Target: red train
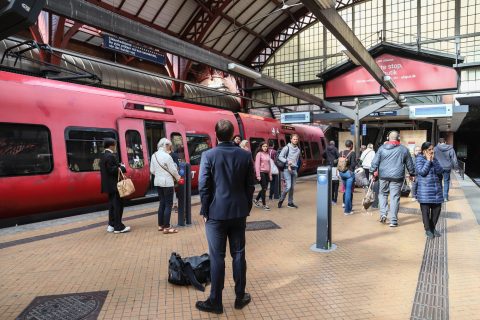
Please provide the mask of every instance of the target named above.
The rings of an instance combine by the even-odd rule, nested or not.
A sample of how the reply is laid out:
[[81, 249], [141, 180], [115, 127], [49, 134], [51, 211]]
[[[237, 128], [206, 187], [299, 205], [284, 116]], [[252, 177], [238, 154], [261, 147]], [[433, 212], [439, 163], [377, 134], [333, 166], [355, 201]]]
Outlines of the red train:
[[102, 140], [107, 137], [117, 138], [120, 158], [127, 166], [127, 174], [134, 182], [136, 190], [132, 198], [144, 197], [151, 187], [149, 168], [150, 155], [155, 151], [158, 140], [165, 136], [171, 139], [181, 159], [192, 164], [193, 187], [197, 186], [197, 175], [202, 152], [216, 145], [214, 125], [219, 119], [229, 119], [235, 126], [235, 132], [243, 134], [250, 142], [253, 150], [262, 140], [273, 141], [280, 146], [286, 145], [292, 132], [300, 135], [303, 162], [301, 172], [313, 171], [321, 162], [321, 155], [326, 143], [321, 129], [309, 126], [285, 126], [272, 119], [180, 102], [51, 80], [14, 73], [0, 71], [0, 94], [2, 101], [0, 116], [0, 219], [7, 219], [47, 212], [83, 207], [106, 202], [106, 197], [100, 193], [100, 179], [98, 163], [102, 150]]

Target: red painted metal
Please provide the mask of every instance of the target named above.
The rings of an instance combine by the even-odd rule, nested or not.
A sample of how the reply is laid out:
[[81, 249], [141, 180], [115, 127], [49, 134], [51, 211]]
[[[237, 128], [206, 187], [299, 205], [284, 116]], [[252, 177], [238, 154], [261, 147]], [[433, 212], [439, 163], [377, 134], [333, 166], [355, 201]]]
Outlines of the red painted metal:
[[[150, 178], [144, 130], [144, 120], [164, 122], [167, 136], [174, 132], [180, 132], [184, 139], [184, 147], [188, 146], [185, 138], [187, 133], [205, 133], [209, 135], [214, 146], [216, 139], [214, 131], [215, 123], [221, 119], [229, 119], [234, 125], [236, 134], [240, 133], [238, 123], [233, 112], [186, 103], [74, 84], [0, 71], [0, 94], [3, 98], [3, 104], [8, 107], [9, 112], [2, 113], [1, 122], [10, 123], [37, 124], [46, 126], [50, 130], [53, 159], [53, 171], [48, 174], [25, 176], [0, 177], [0, 193], [5, 201], [0, 201], [0, 219], [77, 208], [106, 202], [106, 196], [100, 193], [100, 172], [74, 172], [68, 169], [65, 139], [65, 128], [70, 127], [110, 128], [118, 131], [120, 137], [119, 148], [122, 161], [127, 162], [124, 135], [126, 130], [134, 129], [140, 132], [144, 148], [145, 167], [138, 169], [127, 168], [127, 176], [131, 177], [137, 189], [136, 197], [143, 196], [149, 185]], [[287, 131], [276, 120], [245, 114], [240, 114], [247, 138], [260, 137], [268, 140], [274, 128], [282, 138]], [[323, 137], [323, 132], [317, 128], [301, 126], [295, 126], [295, 131], [301, 135], [301, 139], [319, 142]], [[160, 113], [133, 109], [129, 108], [130, 104], [139, 104], [171, 108], [174, 114]], [[302, 170], [313, 170], [320, 162], [320, 158], [310, 163]], [[193, 166], [192, 170], [198, 177], [198, 166]], [[192, 185], [197, 186], [196, 176]], [[186, 151], [187, 162], [189, 156]]]
[[[457, 88], [457, 73], [454, 68], [433, 64], [388, 54], [383, 54], [374, 59], [382, 70], [391, 77], [396, 86], [397, 90], [402, 93], [409, 92], [443, 90]], [[380, 94], [380, 86], [364, 68], [360, 66], [326, 82], [326, 98], [371, 95]]]

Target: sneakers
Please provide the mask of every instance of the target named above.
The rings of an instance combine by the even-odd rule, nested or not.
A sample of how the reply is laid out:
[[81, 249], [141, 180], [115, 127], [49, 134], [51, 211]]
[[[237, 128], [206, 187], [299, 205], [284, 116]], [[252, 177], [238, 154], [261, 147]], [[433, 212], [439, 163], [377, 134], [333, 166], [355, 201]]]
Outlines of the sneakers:
[[289, 208], [293, 208], [298, 209], [298, 206], [296, 205], [292, 202], [293, 203], [288, 203], [287, 207]]
[[334, 201], [333, 200], [331, 204], [334, 205], [336, 205], [338, 203]]
[[278, 203], [278, 208], [281, 208], [283, 203], [283, 200], [280, 200]]
[[379, 220], [380, 221], [378, 222], [385, 223], [387, 219], [387, 216], [383, 215], [382, 214]]
[[114, 234], [125, 233], [130, 231], [132, 229], [128, 226], [125, 226], [124, 229], [120, 230], [116, 230], [115, 229]]
[[344, 212], [345, 217], [346, 216], [351, 215], [353, 215], [354, 212], [352, 211], [350, 212]]
[[345, 204], [343, 202], [342, 204], [342, 208], [345, 208]]
[[435, 237], [440, 237], [441, 235], [442, 234], [438, 231], [436, 230], [435, 229], [433, 233]]
[[425, 232], [427, 238], [432, 239], [434, 238], [434, 234], [429, 230]]
[[235, 309], [241, 309], [246, 306], [246, 305], [250, 303], [251, 299], [251, 297], [249, 293], [245, 293], [243, 298], [242, 299], [236, 298], [235, 303], [234, 305]]
[[271, 210], [269, 206], [268, 205], [264, 205], [263, 208], [263, 210], [268, 211], [270, 211]]
[[115, 232], [114, 231], [114, 227], [109, 225], [108, 224], [107, 231], [109, 233]]
[[261, 206], [258, 200], [253, 200], [253, 203], [255, 207], [260, 208]]
[[418, 200], [414, 197], [410, 200], [413, 202], [417, 201]]
[[398, 227], [398, 223], [396, 222], [391, 222], [389, 225], [389, 227]]

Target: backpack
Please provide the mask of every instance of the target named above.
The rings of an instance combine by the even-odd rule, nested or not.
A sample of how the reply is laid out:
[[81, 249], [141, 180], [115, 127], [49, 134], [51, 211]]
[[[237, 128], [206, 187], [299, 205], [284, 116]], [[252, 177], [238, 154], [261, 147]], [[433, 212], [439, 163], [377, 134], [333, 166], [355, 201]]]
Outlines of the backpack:
[[338, 159], [337, 166], [337, 170], [340, 172], [344, 172], [348, 171], [349, 163], [348, 158], [352, 151], [350, 151], [345, 157], [345, 151], [343, 151], [341, 155]]
[[191, 284], [198, 290], [205, 291], [205, 287], [201, 283], [209, 284], [210, 280], [210, 262], [209, 255], [206, 253], [200, 256], [189, 257], [182, 259], [180, 255], [172, 251], [169, 261], [168, 274], [168, 282], [173, 284], [185, 286]]
[[[274, 162], [277, 167], [280, 171], [284, 170], [285, 166], [286, 166], [286, 162], [281, 161], [279, 158], [281, 151], [279, 153], [278, 151], [275, 159]], [[286, 159], [288, 157], [289, 149], [288, 144], [287, 146], [285, 146], [287, 149], [285, 156]]]

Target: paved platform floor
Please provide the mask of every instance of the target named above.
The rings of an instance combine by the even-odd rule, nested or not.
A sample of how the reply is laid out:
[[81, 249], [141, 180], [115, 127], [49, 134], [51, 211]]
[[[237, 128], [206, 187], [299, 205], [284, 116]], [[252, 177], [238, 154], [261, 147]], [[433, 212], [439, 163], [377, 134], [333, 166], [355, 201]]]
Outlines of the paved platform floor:
[[395, 319], [480, 319], [480, 228], [457, 180], [453, 179], [451, 201], [447, 203], [439, 224], [445, 233], [443, 237], [426, 240], [417, 203], [408, 198], [402, 198], [398, 229], [378, 222], [378, 211], [362, 212], [359, 207], [363, 192], [357, 189], [354, 195], [354, 215], [344, 217], [341, 205], [333, 206], [333, 241], [339, 248], [329, 253], [316, 253], [309, 249], [315, 241], [316, 220], [315, 191], [315, 178], [306, 177], [296, 186], [295, 200], [300, 209], [276, 208], [276, 203], [271, 202], [272, 211], [268, 212], [254, 208], [248, 221], [271, 220], [282, 228], [247, 232], [247, 291], [251, 293], [253, 301], [241, 311], [233, 309], [234, 296], [230, 257], [227, 258], [226, 280], [224, 294], [225, 314], [218, 316], [199, 312], [195, 308], [195, 301], [206, 299], [207, 295], [190, 287], [173, 286], [167, 282], [168, 258], [173, 250], [184, 256], [199, 255], [208, 251], [203, 222], [198, 215], [198, 206], [193, 207], [193, 226], [182, 228], [178, 234], [164, 235], [156, 230], [155, 204], [131, 208], [125, 214], [132, 229], [132, 233], [115, 235], [106, 232], [106, 214], [99, 214], [51, 225], [0, 232], [0, 319], [16, 319], [37, 296], [103, 291], [109, 291], [97, 319]]

